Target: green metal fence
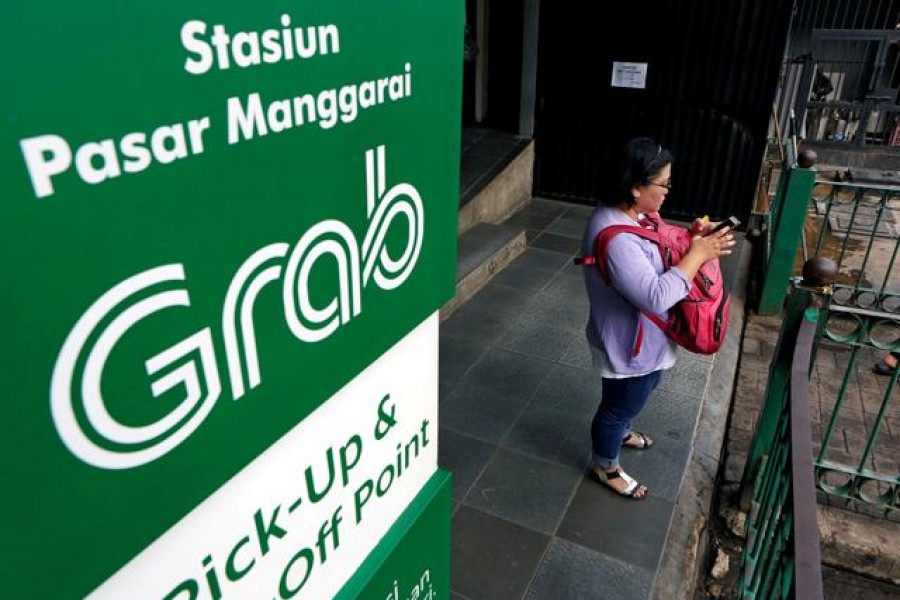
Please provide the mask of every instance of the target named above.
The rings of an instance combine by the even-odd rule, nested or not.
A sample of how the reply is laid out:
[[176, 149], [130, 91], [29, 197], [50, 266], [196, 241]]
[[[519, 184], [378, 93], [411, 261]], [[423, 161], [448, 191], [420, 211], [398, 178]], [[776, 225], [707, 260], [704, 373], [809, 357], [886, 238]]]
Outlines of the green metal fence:
[[747, 535], [738, 585], [741, 598], [745, 600], [784, 598], [815, 600], [823, 598], [816, 516], [810, 421], [809, 371], [820, 310], [810, 305], [815, 298], [811, 289], [798, 284], [791, 296], [766, 393], [766, 399], [749, 456], [744, 478], [742, 508], [748, 510]]
[[817, 179], [814, 184], [808, 209], [806, 242], [803, 246], [805, 258], [821, 256], [831, 258], [837, 262], [836, 298], [842, 303], [858, 304], [867, 308], [884, 308], [887, 313], [897, 313], [897, 303], [880, 306], [884, 300], [895, 299], [900, 290], [900, 272], [895, 272], [894, 266], [900, 247], [900, 224], [895, 217], [895, 211], [900, 211], [900, 187], [832, 181]]
[[818, 489], [828, 495], [875, 507], [888, 512], [900, 509], [900, 478], [896, 464], [898, 444], [894, 433], [888, 430], [889, 418], [896, 428], [898, 412], [893, 399], [899, 370], [895, 370], [882, 387], [874, 385], [860, 389], [859, 376], [872, 377], [867, 371], [871, 361], [861, 361], [860, 357], [872, 355], [867, 350], [884, 344], [873, 337], [881, 327], [898, 327], [895, 320], [887, 321], [879, 312], [831, 304], [824, 333], [827, 339], [840, 342], [836, 347], [843, 352], [846, 365], [840, 379], [840, 383], [833, 406], [829, 405], [830, 415], [822, 414], [824, 430], [815, 457], [816, 481]]
[[[743, 478], [741, 505], [748, 513], [747, 538], [739, 585], [742, 598], [822, 598], [816, 522], [816, 493], [825, 501], [891, 517], [900, 515], [900, 410], [895, 399], [900, 367], [887, 377], [873, 373], [872, 367], [890, 351], [900, 352], [900, 268], [895, 267], [900, 251], [900, 187], [820, 179], [809, 160], [806, 167], [792, 166], [783, 169], [770, 215], [763, 291], [759, 302], [759, 312], [784, 315], [782, 331], [772, 364], [765, 398]], [[824, 281], [809, 280], [802, 286], [796, 276], [802, 269], [811, 273], [828, 271], [828, 286], [813, 290]], [[793, 281], [793, 288], [786, 306], [784, 300]]]
[[[894, 397], [899, 369], [888, 378], [873, 373], [871, 368], [893, 349], [900, 357], [900, 268], [896, 267], [900, 248], [900, 187], [812, 178], [796, 179], [796, 169], [785, 171], [785, 203], [779, 217], [789, 220], [794, 228], [790, 233], [783, 223], [775, 228], [771, 248], [800, 248], [780, 255], [776, 249], [765, 276], [771, 304], [780, 307], [777, 282], [786, 280], [785, 272], [796, 274], [801, 260], [829, 258], [836, 264], [833, 290], [822, 309], [811, 373], [811, 415], [815, 457], [815, 481], [818, 490], [826, 496], [850, 501], [854, 507], [867, 506], [890, 513], [900, 508], [900, 407]], [[797, 221], [803, 224], [795, 234]], [[806, 201], [789, 199], [802, 196]]]
[[819, 421], [820, 437], [815, 460], [817, 487], [826, 494], [889, 511], [900, 509], [900, 469], [897, 462], [900, 440], [900, 410], [894, 399], [897, 373], [886, 379], [872, 373], [870, 368], [890, 350], [900, 350], [900, 271], [896, 267], [900, 243], [900, 187], [818, 180], [814, 187], [807, 220], [804, 250], [807, 256], [832, 258], [836, 264], [836, 276], [833, 294], [821, 316], [821, 339], [814, 379], [819, 395]]

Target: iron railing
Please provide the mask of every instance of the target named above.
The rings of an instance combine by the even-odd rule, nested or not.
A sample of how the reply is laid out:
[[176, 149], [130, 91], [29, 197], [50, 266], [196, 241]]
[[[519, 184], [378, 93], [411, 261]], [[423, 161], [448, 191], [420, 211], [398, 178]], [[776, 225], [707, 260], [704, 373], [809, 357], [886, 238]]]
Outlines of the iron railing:
[[[892, 185], [879, 185], [819, 180], [815, 180], [806, 220], [804, 258], [823, 256], [836, 260], [838, 270], [836, 292], [839, 304], [862, 302], [864, 308], [874, 308], [894, 292], [900, 292], [900, 271], [895, 272], [894, 266], [900, 249], [900, 223], [894, 215], [900, 216], [900, 187]], [[887, 311], [897, 313], [895, 307]]]
[[[894, 393], [900, 369], [896, 369], [883, 388], [873, 385], [864, 389], [862, 397], [853, 390], [859, 385], [860, 375], [873, 379], [867, 367], [860, 369], [856, 368], [868, 348], [896, 347], [896, 342], [883, 342], [878, 338], [889, 328], [896, 330], [900, 326], [896, 315], [890, 319], [877, 311], [838, 305], [833, 302], [828, 308], [824, 334], [846, 357], [846, 366], [841, 373], [835, 373], [841, 380], [830, 416], [822, 415], [825, 428], [814, 460], [817, 488], [828, 495], [875, 507], [886, 512], [900, 510], [900, 478], [894, 460], [897, 445], [880, 443], [888, 419], [896, 419], [898, 411], [894, 405]], [[855, 403], [862, 400], [862, 411]], [[848, 430], [847, 422], [855, 423]]]
[[[833, 293], [823, 308], [812, 374], [816, 393], [812, 404], [816, 486], [825, 496], [852, 501], [856, 507], [867, 505], [887, 513], [900, 509], [900, 426], [895, 433], [889, 424], [900, 424], [900, 408], [894, 400], [899, 370], [886, 379], [872, 373], [869, 367], [890, 351], [900, 352], [900, 270], [896, 266], [900, 253], [900, 187], [824, 180], [802, 181], [801, 187], [789, 169], [783, 182], [786, 200], [773, 224], [773, 258], [768, 266], [761, 305], [780, 312], [782, 296], [778, 295], [789, 275], [797, 273], [802, 260], [828, 258], [835, 262]], [[789, 201], [805, 193], [806, 202]], [[795, 251], [776, 252], [777, 247]]]
[[822, 358], [834, 362], [818, 376], [830, 379], [830, 384], [819, 386], [835, 393], [829, 403], [830, 413], [821, 414], [823, 430], [815, 461], [817, 488], [829, 495], [891, 511], [900, 509], [900, 469], [894, 459], [900, 445], [900, 431], [896, 439], [886, 431], [885, 422], [900, 420], [900, 409], [894, 400], [898, 369], [886, 382], [869, 372], [869, 365], [891, 350], [900, 351], [900, 270], [896, 267], [900, 246], [900, 187], [819, 181], [815, 187], [807, 226], [808, 238], [803, 250], [810, 256], [828, 257], [836, 261], [837, 271], [834, 293], [823, 315], [822, 334], [829, 348]]
[[900, 32], [894, 30], [816, 29], [812, 37], [812, 52], [789, 64], [789, 73], [799, 72], [796, 87], [791, 89], [800, 126], [799, 135], [808, 141], [837, 146], [900, 146], [900, 107], [898, 103], [898, 89], [900, 85], [900, 53], [897, 45], [900, 40]]
[[748, 510], [747, 533], [738, 585], [742, 600], [778, 599], [817, 600], [823, 598], [811, 440], [809, 378], [819, 311], [811, 304], [822, 304], [815, 289], [797, 284], [792, 294], [768, 383], [765, 401], [749, 455], [742, 485], [742, 509]]

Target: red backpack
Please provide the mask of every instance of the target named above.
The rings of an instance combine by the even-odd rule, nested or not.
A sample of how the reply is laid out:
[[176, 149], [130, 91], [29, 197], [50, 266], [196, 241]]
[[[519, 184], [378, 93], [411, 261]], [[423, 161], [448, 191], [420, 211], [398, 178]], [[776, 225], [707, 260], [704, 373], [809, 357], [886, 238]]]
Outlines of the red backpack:
[[[725, 287], [718, 259], [712, 259], [703, 264], [693, 279], [688, 295], [668, 311], [668, 320], [664, 321], [657, 315], [642, 311], [644, 315], [658, 326], [671, 340], [693, 353], [711, 354], [717, 351], [723, 343], [727, 330], [730, 307], [730, 297]], [[596, 265], [604, 282], [610, 285], [607, 257], [607, 246], [612, 237], [623, 232], [632, 233], [656, 243], [666, 270], [679, 262], [689, 249], [692, 237], [687, 229], [666, 224], [656, 212], [645, 216], [650, 228], [633, 225], [613, 225], [602, 229], [595, 239], [593, 246], [593, 256], [575, 259], [575, 264]], [[638, 354], [643, 334], [642, 325], [640, 321], [634, 355]]]

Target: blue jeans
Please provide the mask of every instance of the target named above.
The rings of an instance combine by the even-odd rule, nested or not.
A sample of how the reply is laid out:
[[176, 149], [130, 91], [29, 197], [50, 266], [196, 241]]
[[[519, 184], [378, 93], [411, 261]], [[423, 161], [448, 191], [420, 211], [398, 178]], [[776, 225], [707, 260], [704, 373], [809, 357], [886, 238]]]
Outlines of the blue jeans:
[[591, 433], [592, 437], [593, 465], [608, 471], [617, 466], [622, 440], [631, 429], [632, 420], [640, 413], [649, 397], [658, 384], [661, 376], [661, 371], [656, 371], [646, 375], [620, 379], [602, 378], [602, 399], [592, 422]]

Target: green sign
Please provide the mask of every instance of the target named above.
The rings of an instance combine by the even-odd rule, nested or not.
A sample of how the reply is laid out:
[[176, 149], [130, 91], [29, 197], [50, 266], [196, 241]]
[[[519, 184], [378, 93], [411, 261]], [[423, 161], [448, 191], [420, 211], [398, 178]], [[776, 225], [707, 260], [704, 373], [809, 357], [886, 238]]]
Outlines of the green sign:
[[463, 8], [446, 0], [424, 3], [400, 0], [373, 5], [345, 2], [277, 3], [263, 7], [236, 2], [167, 6], [53, 2], [7, 7], [2, 30], [0, 173], [2, 189], [3, 355], [0, 367], [8, 401], [0, 435], [8, 484], [0, 502], [6, 516], [3, 585], [11, 597], [105, 596], [194, 598], [251, 596], [266, 584], [265, 597], [316, 597], [352, 575], [334, 564], [359, 565], [380, 538], [393, 521], [436, 469], [437, 310], [454, 292]]
[[451, 488], [449, 475], [440, 471], [432, 478], [382, 541], [376, 550], [336, 598], [340, 600], [359, 598], [378, 600], [433, 600], [450, 597], [449, 565], [450, 559], [450, 528]]

